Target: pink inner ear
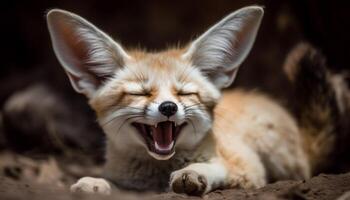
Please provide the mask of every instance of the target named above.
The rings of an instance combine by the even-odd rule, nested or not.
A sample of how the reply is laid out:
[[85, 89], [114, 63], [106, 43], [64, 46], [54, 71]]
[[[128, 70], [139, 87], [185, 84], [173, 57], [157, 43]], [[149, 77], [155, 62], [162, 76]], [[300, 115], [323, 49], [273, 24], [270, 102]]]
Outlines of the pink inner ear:
[[80, 38], [76, 29], [77, 25], [73, 24], [76, 23], [71, 19], [62, 19], [56, 21], [57, 25], [56, 30], [57, 31], [56, 35], [59, 39], [58, 44], [60, 49], [66, 52], [65, 53], [61, 53], [61, 57], [71, 63], [77, 70], [71, 69], [74, 71], [80, 72], [84, 72], [90, 74], [88, 69], [85, 65], [85, 63], [88, 59], [89, 45]]
[[107, 35], [86, 20], [70, 12], [55, 9], [49, 12], [47, 17], [49, 30], [55, 52], [61, 64], [67, 73], [74, 87], [78, 92], [87, 94], [95, 91], [102, 83], [108, 77], [114, 74], [115, 70], [119, 67], [124, 66], [124, 60], [127, 56], [121, 46], [116, 43]]
[[200, 69], [214, 84], [216, 86], [221, 89], [230, 85], [232, 82], [239, 66], [246, 58], [252, 47], [263, 15], [263, 11], [261, 7], [255, 6], [244, 8], [232, 13], [216, 24], [196, 40], [194, 41], [185, 55], [189, 57], [194, 65]]
[[54, 16], [54, 20], [49, 21], [52, 23], [51, 28], [53, 30], [55, 38], [52, 38], [57, 41], [55, 41], [56, 47], [60, 53], [59, 54], [60, 60], [64, 63], [64, 67], [75, 89], [79, 92], [85, 90], [79, 86], [81, 79], [86, 79], [82, 81], [90, 83], [88, 84], [96, 88], [97, 88], [106, 77], [104, 76], [100, 76], [90, 69], [94, 66], [90, 66], [88, 63], [89, 57], [89, 48], [91, 48], [88, 39], [84, 39], [81, 35], [79, 35], [78, 29], [82, 27], [79, 26], [84, 26], [76, 20], [61, 14], [57, 14], [57, 16]]
[[[258, 20], [253, 15], [251, 16], [247, 16], [246, 19], [245, 23], [242, 23], [240, 29], [240, 31], [235, 32], [235, 38], [232, 38], [231, 43], [232, 49], [236, 52], [244, 52], [247, 47], [252, 40], [251, 35], [254, 30], [258, 28], [257, 26], [257, 22]], [[255, 35], [253, 40], [254, 41], [255, 39]], [[236, 59], [238, 58], [233, 58]]]

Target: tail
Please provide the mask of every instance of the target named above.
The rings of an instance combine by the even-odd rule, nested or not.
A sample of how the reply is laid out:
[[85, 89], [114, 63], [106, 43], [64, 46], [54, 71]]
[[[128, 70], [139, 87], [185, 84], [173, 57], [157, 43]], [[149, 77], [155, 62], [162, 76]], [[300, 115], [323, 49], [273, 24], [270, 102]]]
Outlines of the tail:
[[325, 58], [322, 54], [310, 45], [305, 43], [301, 43], [294, 48], [288, 56], [284, 65], [284, 69], [289, 79], [292, 83], [294, 87], [294, 96], [293, 103], [295, 115], [298, 121], [300, 129], [303, 135], [305, 151], [309, 157], [314, 174], [330, 167], [331, 159], [336, 152], [342, 152], [341, 146], [346, 146], [340, 143], [350, 140], [348, 132], [349, 130], [347, 121], [350, 111], [350, 93], [346, 81], [345, 76], [341, 74], [335, 74], [329, 71], [327, 67]]

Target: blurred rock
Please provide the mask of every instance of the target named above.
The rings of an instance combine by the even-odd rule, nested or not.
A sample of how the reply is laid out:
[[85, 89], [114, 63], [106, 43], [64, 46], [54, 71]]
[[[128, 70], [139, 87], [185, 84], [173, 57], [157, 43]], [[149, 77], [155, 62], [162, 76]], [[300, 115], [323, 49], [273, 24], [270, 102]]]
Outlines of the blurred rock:
[[74, 150], [78, 150], [82, 152], [94, 154], [92, 157], [101, 157], [103, 154], [103, 146], [104, 136], [94, 120], [93, 116], [86, 116], [84, 112], [80, 112], [80, 110], [76, 110], [74, 105], [70, 105], [68, 101], [64, 99], [48, 87], [42, 84], [38, 84], [28, 87], [27, 89], [14, 93], [5, 103], [2, 114], [2, 127], [5, 137], [5, 142], [6, 146], [13, 150], [21, 152], [55, 152], [69, 154]]

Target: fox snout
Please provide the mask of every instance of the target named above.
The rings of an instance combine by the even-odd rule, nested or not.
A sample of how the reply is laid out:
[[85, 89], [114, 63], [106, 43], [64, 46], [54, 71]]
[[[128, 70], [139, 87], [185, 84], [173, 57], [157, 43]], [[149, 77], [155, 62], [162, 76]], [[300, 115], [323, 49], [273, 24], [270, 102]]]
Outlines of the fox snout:
[[178, 107], [174, 102], [170, 101], [165, 101], [159, 105], [158, 109], [160, 113], [169, 118], [170, 117], [176, 113], [178, 109]]

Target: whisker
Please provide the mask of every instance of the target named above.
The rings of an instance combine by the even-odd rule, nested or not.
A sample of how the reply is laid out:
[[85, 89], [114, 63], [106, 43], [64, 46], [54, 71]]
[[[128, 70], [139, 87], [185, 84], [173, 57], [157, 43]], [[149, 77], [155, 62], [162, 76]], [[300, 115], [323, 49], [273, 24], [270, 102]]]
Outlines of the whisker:
[[137, 116], [142, 117], [144, 116], [143, 113], [124, 113], [120, 114], [114, 117], [101, 125], [104, 126], [108, 124], [116, 119], [121, 118], [127, 116]]
[[151, 110], [147, 107], [141, 108], [129, 106], [114, 106], [114, 108], [121, 108], [121, 109], [125, 108], [129, 108], [137, 110]]
[[184, 108], [188, 108], [196, 106], [201, 105], [201, 103], [195, 103], [193, 104], [188, 106], [184, 105], [183, 104]]
[[183, 110], [187, 111], [191, 111], [198, 110], [206, 111], [208, 110], [204, 107], [197, 107], [195, 108], [188, 108]]
[[122, 124], [121, 124], [117, 130], [117, 132], [118, 134], [120, 130], [129, 120], [138, 118], [141, 116], [132, 116], [134, 117], [130, 117], [124, 120]]
[[184, 110], [185, 114], [188, 113], [195, 113], [199, 111], [202, 113], [206, 113], [208, 111], [206, 109], [198, 108], [196, 109], [192, 109]]
[[194, 130], [194, 134], [197, 135], [197, 131], [192, 120], [190, 118], [186, 118], [190, 123], [192, 127]]

